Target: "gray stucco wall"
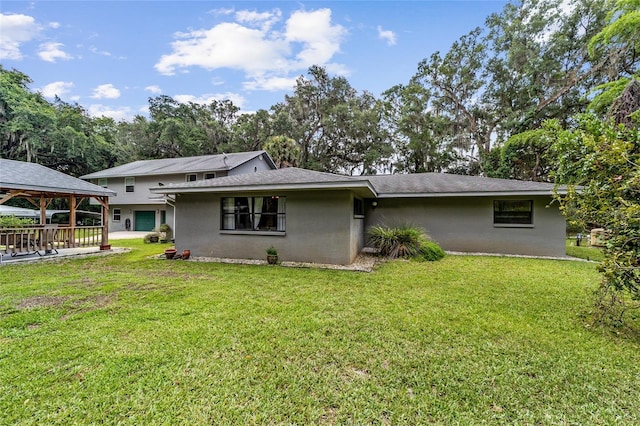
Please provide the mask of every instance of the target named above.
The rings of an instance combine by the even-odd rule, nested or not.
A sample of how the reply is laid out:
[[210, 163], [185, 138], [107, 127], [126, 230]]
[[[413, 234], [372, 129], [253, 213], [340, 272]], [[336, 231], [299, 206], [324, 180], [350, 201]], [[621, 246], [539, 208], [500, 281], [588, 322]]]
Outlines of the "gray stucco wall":
[[233, 196], [266, 196], [277, 195], [286, 197], [286, 233], [274, 233], [227, 231], [221, 230], [220, 194], [183, 194], [178, 197], [176, 208], [176, 246], [178, 250], [190, 249], [194, 256], [220, 257], [254, 259], [266, 259], [266, 248], [272, 245], [278, 250], [280, 260], [340, 264], [351, 264], [362, 245], [362, 221], [353, 221], [352, 196], [351, 191], [319, 191], [268, 193], [253, 193], [233, 194]]
[[[457, 251], [548, 256], [565, 256], [565, 218], [560, 214], [557, 204], [547, 207], [551, 201], [551, 197], [518, 196], [520, 197], [466, 197], [377, 199], [377, 208], [372, 208], [372, 200], [366, 200], [366, 227], [380, 224], [409, 223], [424, 228], [433, 240], [437, 241], [445, 250]], [[533, 227], [505, 227], [495, 226], [493, 222], [493, 202], [496, 199], [534, 200]]]

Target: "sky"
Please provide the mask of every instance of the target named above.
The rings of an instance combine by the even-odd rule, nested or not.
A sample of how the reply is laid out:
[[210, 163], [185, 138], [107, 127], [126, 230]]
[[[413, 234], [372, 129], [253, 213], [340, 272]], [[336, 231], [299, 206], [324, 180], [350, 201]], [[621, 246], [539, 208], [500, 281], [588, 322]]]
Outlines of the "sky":
[[292, 93], [296, 78], [306, 75], [311, 65], [324, 66], [331, 75], [343, 75], [356, 90], [372, 92], [375, 96], [398, 84], [405, 84], [416, 73], [419, 62], [437, 51], [446, 53], [453, 42], [484, 22], [491, 13], [500, 12], [507, 2], [501, 0], [393, 1], [110, 1], [3, 1], [0, 5], [0, 63], [6, 69], [17, 69], [34, 80], [30, 87], [52, 101], [56, 95], [65, 101], [82, 105], [93, 116], [104, 115], [118, 120], [130, 120], [136, 115], [148, 115], [148, 98], [166, 94], [181, 102], [209, 103], [214, 100], [229, 99], [244, 112], [268, 109]]

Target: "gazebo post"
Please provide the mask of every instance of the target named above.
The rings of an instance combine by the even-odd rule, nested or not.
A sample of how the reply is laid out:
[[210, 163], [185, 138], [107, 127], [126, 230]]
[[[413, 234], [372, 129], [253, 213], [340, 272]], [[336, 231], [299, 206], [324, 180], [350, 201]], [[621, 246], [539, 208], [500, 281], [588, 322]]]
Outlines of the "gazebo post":
[[70, 237], [70, 241], [73, 241], [72, 247], [76, 247], [76, 237], [75, 233], [76, 219], [76, 198], [74, 194], [71, 194], [69, 198], [69, 215]]
[[109, 226], [108, 227], [109, 219], [109, 212], [108, 197], [95, 197], [102, 207], [102, 222], [102, 230], [100, 250], [110, 250], [111, 248], [108, 238]]
[[40, 225], [45, 225], [46, 223], [46, 212], [47, 206], [46, 199], [44, 195], [45, 194], [40, 194], [39, 204], [40, 214]]

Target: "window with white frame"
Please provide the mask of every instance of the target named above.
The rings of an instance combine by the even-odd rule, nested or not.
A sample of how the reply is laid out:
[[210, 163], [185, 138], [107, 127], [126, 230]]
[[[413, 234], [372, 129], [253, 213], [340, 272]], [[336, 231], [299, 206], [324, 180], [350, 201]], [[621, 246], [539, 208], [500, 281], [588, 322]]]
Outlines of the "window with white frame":
[[117, 208], [119, 209], [113, 209], [112, 213], [114, 222], [119, 222], [121, 219], [121, 209]]
[[195, 174], [186, 174], [186, 182], [192, 182], [197, 180], [197, 174], [193, 173]]
[[208, 172], [210, 173], [205, 173], [204, 178], [205, 179], [212, 179], [216, 177], [216, 173], [214, 172]]
[[261, 197], [226, 197], [221, 200], [221, 230], [262, 231], [269, 231], [284, 232], [286, 219], [286, 197], [276, 196], [265, 196]]
[[107, 188], [108, 184], [107, 178], [99, 178], [97, 184], [99, 186]]
[[135, 178], [133, 177], [125, 177], [125, 191], [128, 192], [134, 192], [135, 180]]

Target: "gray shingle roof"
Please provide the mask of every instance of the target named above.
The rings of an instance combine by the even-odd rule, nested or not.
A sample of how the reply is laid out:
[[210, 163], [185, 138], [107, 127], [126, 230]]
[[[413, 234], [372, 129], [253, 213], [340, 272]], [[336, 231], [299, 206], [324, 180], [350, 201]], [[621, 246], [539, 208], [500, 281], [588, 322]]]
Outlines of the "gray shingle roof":
[[81, 179], [88, 179], [153, 175], [162, 175], [179, 173], [200, 172], [210, 172], [230, 170], [239, 166], [261, 155], [275, 167], [272, 160], [265, 151], [254, 151], [248, 152], [210, 155], [190, 157], [148, 160], [142, 160], [107, 169], [82, 176]]
[[397, 197], [477, 196], [500, 195], [552, 195], [554, 184], [536, 182], [434, 173], [363, 176], [346, 176], [295, 168], [283, 169], [244, 174], [214, 179], [167, 185], [163, 187], [153, 188], [153, 192], [162, 193], [201, 192], [224, 192], [277, 189], [358, 188], [369, 192], [361, 195], [384, 198]]
[[297, 168], [280, 169], [241, 174], [219, 178], [168, 185], [151, 189], [156, 193], [205, 192], [244, 190], [281, 189], [311, 189], [334, 188], [358, 188], [367, 190], [373, 196], [369, 182], [352, 177]]
[[99, 196], [113, 196], [117, 193], [102, 187], [65, 174], [43, 166], [38, 164], [4, 159], [0, 159], [0, 189], [4, 191], [9, 190], [18, 189], [28, 191], [47, 192], [63, 194], [69, 194]]
[[379, 175], [369, 176], [359, 176], [358, 179], [365, 179], [371, 182], [379, 197], [395, 197], [410, 196], [414, 197], [427, 196], [458, 195], [506, 194], [510, 193], [531, 194], [551, 194], [554, 188], [554, 184], [548, 183], [471, 176], [437, 173], [422, 173], [418, 174]]

